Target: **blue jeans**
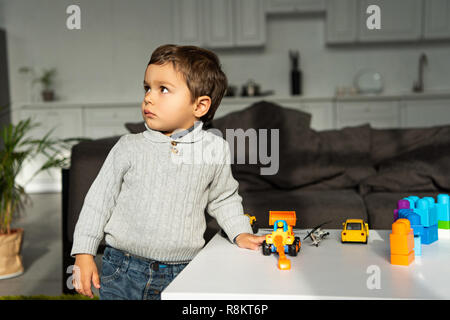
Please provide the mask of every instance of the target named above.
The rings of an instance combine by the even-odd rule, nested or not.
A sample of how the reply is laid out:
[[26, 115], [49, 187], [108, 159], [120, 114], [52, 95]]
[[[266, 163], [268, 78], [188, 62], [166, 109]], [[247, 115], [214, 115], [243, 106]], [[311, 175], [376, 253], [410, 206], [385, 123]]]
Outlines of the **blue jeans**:
[[160, 300], [161, 293], [178, 274], [186, 267], [187, 263], [177, 264], [172, 265], [166, 264], [157, 266], [158, 262], [154, 260], [138, 257], [112, 247], [106, 246], [102, 260], [102, 270], [100, 280], [100, 300]]

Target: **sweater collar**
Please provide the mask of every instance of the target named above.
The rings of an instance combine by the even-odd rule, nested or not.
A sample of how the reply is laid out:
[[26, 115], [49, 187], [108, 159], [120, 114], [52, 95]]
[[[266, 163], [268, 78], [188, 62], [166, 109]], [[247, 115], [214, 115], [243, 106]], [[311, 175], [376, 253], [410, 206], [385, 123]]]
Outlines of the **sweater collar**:
[[186, 129], [179, 129], [175, 130], [173, 134], [170, 136], [165, 135], [161, 132], [157, 130], [151, 129], [145, 121], [144, 124], [147, 130], [143, 132], [144, 137], [152, 141], [161, 143], [174, 141], [184, 143], [191, 143], [200, 140], [203, 136], [203, 131], [202, 129], [203, 125], [202, 121], [199, 120], [194, 123], [193, 127]]

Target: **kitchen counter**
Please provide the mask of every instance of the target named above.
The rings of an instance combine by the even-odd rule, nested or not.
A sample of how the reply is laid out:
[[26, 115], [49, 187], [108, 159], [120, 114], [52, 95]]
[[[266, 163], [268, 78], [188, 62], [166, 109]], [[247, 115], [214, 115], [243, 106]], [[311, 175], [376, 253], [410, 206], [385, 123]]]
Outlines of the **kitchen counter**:
[[[361, 95], [331, 96], [305, 96], [273, 95], [250, 97], [224, 97], [222, 100], [222, 104], [233, 104], [250, 103], [262, 100], [284, 102], [321, 102], [344, 101], [375, 101], [398, 100], [410, 100], [433, 99], [450, 99], [450, 91], [428, 91], [421, 93], [415, 93], [409, 92], [401, 93]], [[21, 104], [21, 105], [16, 104], [13, 108], [64, 108], [91, 107], [122, 107], [127, 106], [134, 107], [139, 106], [140, 108], [141, 101], [103, 102], [86, 102], [64, 101], [53, 101], [51, 102], [42, 102]]]

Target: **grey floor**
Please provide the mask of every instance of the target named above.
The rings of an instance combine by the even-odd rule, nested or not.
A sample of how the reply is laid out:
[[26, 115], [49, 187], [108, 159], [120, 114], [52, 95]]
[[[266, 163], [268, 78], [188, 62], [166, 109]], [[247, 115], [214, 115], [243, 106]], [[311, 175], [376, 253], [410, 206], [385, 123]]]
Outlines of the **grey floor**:
[[[62, 294], [62, 257], [61, 222], [62, 204], [61, 193], [43, 193], [39, 194], [30, 194], [31, 203], [27, 205], [23, 214], [12, 226], [24, 228], [24, 237], [22, 249], [22, 258], [25, 271], [22, 275], [10, 279], [0, 280], [0, 296], [11, 295], [49, 295], [54, 296]], [[100, 273], [101, 271], [101, 255], [97, 255], [95, 259]], [[98, 296], [98, 291], [93, 287], [93, 293]]]

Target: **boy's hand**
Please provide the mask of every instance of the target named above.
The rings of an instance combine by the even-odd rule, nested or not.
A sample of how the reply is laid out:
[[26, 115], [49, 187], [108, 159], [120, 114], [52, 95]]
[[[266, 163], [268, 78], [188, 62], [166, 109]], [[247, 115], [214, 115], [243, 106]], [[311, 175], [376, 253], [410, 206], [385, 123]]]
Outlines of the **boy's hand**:
[[100, 284], [98, 272], [96, 264], [92, 255], [88, 254], [77, 254], [73, 274], [73, 280], [72, 282], [77, 292], [88, 297], [93, 298], [93, 294], [91, 290], [91, 281], [97, 289], [100, 288]]
[[254, 250], [258, 250], [260, 246], [265, 239], [265, 236], [257, 236], [252, 234], [246, 233], [241, 233], [235, 239], [236, 243], [239, 247]]

